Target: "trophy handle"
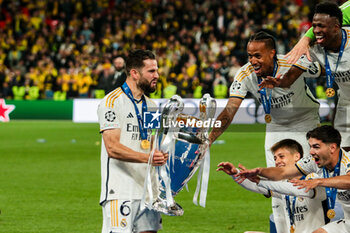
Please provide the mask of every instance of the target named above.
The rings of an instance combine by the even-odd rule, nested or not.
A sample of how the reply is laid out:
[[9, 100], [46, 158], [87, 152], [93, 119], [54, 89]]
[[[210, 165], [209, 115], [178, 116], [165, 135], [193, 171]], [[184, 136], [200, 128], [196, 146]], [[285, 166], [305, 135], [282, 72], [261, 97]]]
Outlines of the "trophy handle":
[[[161, 122], [163, 123], [164, 122], [169, 123], [166, 125], [170, 125], [169, 122], [175, 120], [178, 114], [183, 111], [184, 107], [184, 105], [181, 97], [177, 95], [172, 96], [170, 99], [167, 103], [163, 109], [161, 117]], [[169, 129], [170, 128], [164, 128], [163, 125], [162, 123], [160, 130], [165, 132], [164, 133], [166, 135]]]

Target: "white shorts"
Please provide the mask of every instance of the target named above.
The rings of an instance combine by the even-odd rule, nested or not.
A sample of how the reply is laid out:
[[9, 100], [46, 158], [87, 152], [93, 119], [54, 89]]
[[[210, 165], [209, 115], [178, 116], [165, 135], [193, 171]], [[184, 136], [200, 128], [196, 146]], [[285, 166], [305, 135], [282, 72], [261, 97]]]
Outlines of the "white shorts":
[[343, 147], [349, 147], [350, 145], [350, 107], [348, 106], [337, 106], [337, 108], [334, 122], [334, 126], [340, 133], [342, 138], [341, 145]]
[[326, 224], [326, 225], [320, 228], [324, 229], [327, 233], [349, 233], [350, 231], [350, 222], [349, 220], [342, 219], [340, 220]]
[[273, 218], [275, 225], [276, 231], [279, 232], [289, 232], [289, 227], [288, 229], [287, 221], [290, 219], [286, 219], [285, 210], [285, 205], [284, 200], [276, 197], [272, 197], [272, 206]]
[[157, 212], [152, 210], [146, 209], [140, 213], [140, 200], [125, 200], [120, 199], [116, 200], [112, 200], [105, 202], [102, 207], [103, 217], [103, 222], [102, 233], [133, 233], [147, 231], [157, 231], [162, 228], [161, 220], [162, 221], [160, 214]]

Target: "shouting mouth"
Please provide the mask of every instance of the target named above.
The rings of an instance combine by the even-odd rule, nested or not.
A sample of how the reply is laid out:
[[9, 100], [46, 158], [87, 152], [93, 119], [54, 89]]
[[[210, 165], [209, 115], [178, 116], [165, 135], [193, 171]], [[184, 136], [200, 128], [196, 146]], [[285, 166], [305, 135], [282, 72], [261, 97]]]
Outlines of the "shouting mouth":
[[255, 65], [254, 67], [253, 65], [254, 71], [256, 74], [260, 74], [261, 72], [261, 66], [259, 65]]
[[323, 44], [325, 39], [324, 36], [320, 35], [316, 35], [316, 42], [319, 44]]
[[317, 165], [319, 165], [320, 161], [320, 159], [316, 157], [314, 157], [314, 160]]

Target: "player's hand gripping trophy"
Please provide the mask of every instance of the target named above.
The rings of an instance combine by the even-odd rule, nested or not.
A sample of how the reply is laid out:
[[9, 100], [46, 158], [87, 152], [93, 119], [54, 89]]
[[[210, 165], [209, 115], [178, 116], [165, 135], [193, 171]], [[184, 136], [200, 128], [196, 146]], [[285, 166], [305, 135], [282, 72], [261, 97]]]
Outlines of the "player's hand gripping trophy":
[[203, 159], [209, 147], [208, 132], [210, 128], [210, 121], [214, 121], [216, 109], [216, 102], [209, 94], [205, 94], [199, 104], [199, 118], [182, 113], [184, 109], [184, 104], [181, 98], [176, 95], [171, 98], [165, 106], [162, 112], [161, 119], [161, 126], [156, 134], [154, 146], [153, 150], [156, 149], [169, 154], [169, 158], [166, 164], [160, 167], [157, 167], [159, 180], [159, 193], [152, 205], [152, 208], [167, 215], [176, 216], [182, 216], [184, 211], [180, 205], [175, 202], [173, 198], [180, 192], [192, 177], [200, 166]]

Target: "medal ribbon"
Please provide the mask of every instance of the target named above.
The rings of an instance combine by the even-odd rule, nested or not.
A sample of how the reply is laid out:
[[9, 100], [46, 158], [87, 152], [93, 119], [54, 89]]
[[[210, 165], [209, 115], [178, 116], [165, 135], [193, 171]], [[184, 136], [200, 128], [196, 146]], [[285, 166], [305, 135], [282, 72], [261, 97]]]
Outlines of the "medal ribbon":
[[[334, 77], [332, 74], [327, 56], [327, 52], [325, 48], [324, 50], [325, 54], [325, 68], [326, 74], [327, 88], [331, 88], [333, 87]], [[336, 72], [341, 59], [344, 51], [346, 42], [347, 40], [347, 36], [345, 30], [342, 30], [342, 40], [340, 49], [337, 61], [336, 67], [334, 73]]]
[[[265, 114], [270, 114], [271, 109], [271, 105], [272, 91], [270, 91], [269, 96], [270, 97], [267, 97], [267, 93], [266, 88], [263, 88], [263, 89], [259, 91], [261, 97], [261, 101], [265, 112]], [[275, 77], [278, 67], [276, 60], [274, 60], [274, 67], [272, 76]], [[262, 81], [262, 78], [258, 76], [258, 83], [259, 85]]]
[[[290, 206], [290, 196], [288, 195], [285, 196], [286, 203], [286, 207], [289, 217], [290, 221], [290, 225], [293, 226], [295, 221], [294, 220], [295, 207], [296, 199], [298, 197], [294, 196], [293, 195], [292, 204], [292, 209]], [[300, 180], [304, 180], [305, 178], [305, 176], [302, 176]]]
[[141, 137], [142, 140], [146, 140], [147, 138], [147, 128], [146, 130], [143, 126], [143, 121], [142, 117], [147, 110], [147, 104], [145, 99], [143, 95], [142, 96], [142, 115], [141, 115], [135, 102], [135, 100], [131, 92], [131, 91], [126, 82], [123, 83], [122, 88], [126, 95], [128, 96], [132, 103], [133, 103], [137, 118]]
[[[337, 188], [335, 188], [325, 187], [326, 192], [328, 209], [334, 209], [336, 197], [337, 192]], [[340, 166], [342, 158], [342, 152], [340, 148], [339, 154], [339, 158], [336, 166], [334, 169], [333, 177], [338, 176], [339, 176], [340, 172]], [[324, 178], [329, 178], [329, 173], [327, 169], [325, 168], [323, 168], [323, 172]]]

